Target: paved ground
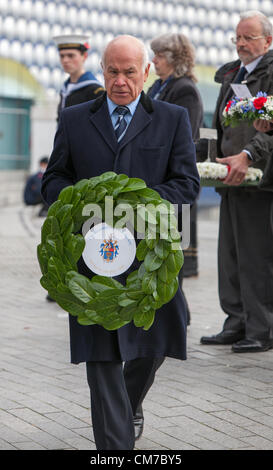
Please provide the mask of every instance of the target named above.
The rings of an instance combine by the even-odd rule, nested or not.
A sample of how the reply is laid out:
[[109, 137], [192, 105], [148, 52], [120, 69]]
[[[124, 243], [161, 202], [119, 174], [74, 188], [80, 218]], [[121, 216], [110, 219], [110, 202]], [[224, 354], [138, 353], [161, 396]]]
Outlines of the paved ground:
[[[36, 246], [39, 240], [41, 219], [36, 218], [31, 208], [14, 207], [0, 210], [0, 266], [1, 270], [0, 287], [1, 305], [0, 354], [0, 449], [94, 449], [89, 404], [89, 392], [86, 382], [84, 365], [75, 366], [69, 363], [68, 323], [66, 314], [55, 304], [45, 302], [45, 292], [39, 285], [40, 272], [36, 259]], [[211, 218], [206, 212], [199, 215], [199, 255], [200, 273], [198, 278], [185, 279], [184, 287], [192, 311], [192, 321], [188, 331], [188, 360], [183, 362], [169, 358], [160, 369], [155, 384], [145, 400], [145, 428], [143, 436], [137, 444], [137, 449], [206, 450], [273, 449], [273, 350], [263, 353], [237, 355], [232, 353], [229, 346], [212, 347], [199, 345], [200, 335], [218, 332], [221, 328], [224, 317], [219, 308], [217, 290], [216, 252], [218, 224], [217, 209]]]

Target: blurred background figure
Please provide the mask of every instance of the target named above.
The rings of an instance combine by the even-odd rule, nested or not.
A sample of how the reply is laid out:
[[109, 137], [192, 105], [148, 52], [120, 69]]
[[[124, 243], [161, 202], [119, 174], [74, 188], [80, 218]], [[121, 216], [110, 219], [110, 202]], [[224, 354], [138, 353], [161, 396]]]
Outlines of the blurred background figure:
[[58, 108], [58, 119], [63, 108], [78, 104], [95, 99], [103, 93], [104, 89], [91, 71], [85, 71], [85, 62], [88, 56], [88, 50], [90, 46], [88, 42], [88, 36], [84, 35], [63, 35], [61, 36], [56, 36], [53, 38], [59, 50], [60, 61], [64, 71], [69, 74], [69, 78], [64, 83], [60, 92], [61, 96]]
[[48, 208], [47, 204], [43, 200], [41, 194], [41, 183], [43, 175], [47, 167], [49, 158], [45, 156], [40, 159], [39, 164], [39, 171], [34, 174], [30, 175], [27, 181], [24, 190], [23, 197], [25, 205], [33, 205], [31, 206], [42, 205], [38, 213], [38, 217], [46, 217]]
[[[185, 35], [176, 33], [167, 33], [155, 38], [151, 42], [151, 48], [154, 53], [154, 57], [152, 61], [154, 65], [156, 74], [160, 77], [154, 83], [148, 91], [148, 95], [152, 98], [161, 100], [184, 107], [188, 110], [192, 131], [193, 139], [196, 143], [199, 139], [199, 131], [203, 124], [203, 106], [201, 97], [196, 85], [197, 79], [194, 74], [193, 70], [195, 65], [195, 54], [193, 46]], [[191, 206], [190, 222], [191, 236], [190, 245], [188, 249], [184, 251], [184, 265], [180, 273], [179, 279], [181, 286], [183, 277], [193, 276], [198, 274], [198, 258], [197, 235], [197, 205], [196, 203]], [[190, 322], [190, 313], [188, 308], [188, 325]]]

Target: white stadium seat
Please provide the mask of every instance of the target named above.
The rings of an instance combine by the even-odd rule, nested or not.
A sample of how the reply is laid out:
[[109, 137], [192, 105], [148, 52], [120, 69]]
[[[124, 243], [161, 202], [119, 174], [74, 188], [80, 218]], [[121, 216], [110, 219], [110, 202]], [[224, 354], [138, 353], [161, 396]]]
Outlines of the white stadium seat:
[[39, 26], [37, 22], [33, 20], [31, 20], [28, 24], [27, 33], [27, 37], [31, 40], [34, 45], [39, 38]]
[[21, 1], [19, 0], [10, 0], [9, 5], [9, 12], [11, 15], [15, 17], [19, 17], [20, 15], [21, 5]]
[[66, 23], [67, 13], [67, 9], [65, 4], [63, 2], [56, 7], [56, 21], [57, 21], [64, 25]]
[[197, 63], [203, 64], [207, 63], [207, 48], [203, 46], [198, 46], [196, 50], [196, 59]]
[[219, 62], [219, 57], [218, 59], [219, 51], [216, 47], [212, 46], [214, 47], [210, 47], [208, 51], [208, 56], [209, 60], [212, 65], [217, 65]]
[[119, 34], [131, 34], [142, 39], [148, 47], [153, 37], [170, 32], [181, 32], [190, 38], [196, 48], [196, 63], [217, 66], [237, 58], [236, 48], [231, 43], [230, 38], [235, 35], [235, 29], [239, 19], [239, 12], [249, 10], [261, 10], [273, 21], [273, 0], [134, 0], [0, 0], [0, 55], [20, 61], [32, 70], [43, 84], [53, 93], [54, 89], [59, 90], [64, 78], [60, 65], [58, 51], [52, 37], [63, 34], [84, 33], [90, 36], [91, 53], [88, 58], [88, 66], [94, 73], [101, 74], [99, 62], [103, 48], [110, 39]]
[[40, 71], [40, 80], [43, 85], [47, 88], [49, 86], [51, 78], [51, 73], [49, 68], [47, 67], [42, 67]]
[[11, 16], [7, 16], [4, 20], [2, 25], [2, 29], [4, 34], [8, 39], [12, 39], [15, 35], [15, 31], [16, 29], [15, 25], [15, 21], [13, 17]]
[[27, 34], [27, 30], [28, 26], [26, 20], [23, 18], [19, 18], [16, 23], [16, 34], [18, 38], [22, 41], [24, 41], [26, 38]]
[[63, 29], [62, 25], [61, 25], [57, 23], [53, 25], [52, 26], [50, 30], [51, 36], [50, 38], [51, 42], [53, 37], [61, 35], [63, 33]]
[[58, 65], [59, 61], [59, 57], [57, 49], [55, 46], [50, 46], [46, 49], [45, 54], [45, 62], [51, 67]]
[[196, 24], [200, 26], [200, 27], [204, 26], [203, 27], [207, 24], [207, 11], [203, 8], [198, 8], [196, 12]]
[[55, 22], [56, 18], [57, 9], [55, 3], [51, 2], [47, 3], [46, 4], [45, 11], [46, 13], [47, 21], [52, 24]]
[[46, 19], [45, 4], [43, 1], [39, 0], [40, 1], [36, 1], [33, 6], [33, 12], [34, 16], [37, 20], [41, 21], [45, 19]]
[[21, 2], [21, 6], [22, 16], [25, 18], [31, 18], [33, 9], [33, 4], [31, 0], [24, 0]]
[[22, 51], [22, 56], [26, 65], [29, 66], [33, 64], [33, 47], [31, 42], [26, 42], [23, 44]]
[[9, 0], [0, 0], [0, 10], [4, 18], [7, 14], [8, 14], [10, 10], [9, 5], [10, 7], [10, 3]]
[[43, 44], [39, 43], [34, 47], [33, 54], [34, 61], [37, 65], [41, 67], [45, 62], [45, 48]]
[[66, 19], [68, 24], [70, 24], [73, 29], [77, 24], [78, 12], [78, 10], [74, 7], [73, 6], [69, 8], [67, 12], [67, 17]]
[[21, 42], [17, 40], [15, 41], [13, 41], [10, 48], [10, 54], [13, 60], [14, 59], [16, 61], [20, 61], [21, 59], [21, 48], [22, 50]]
[[46, 44], [50, 41], [51, 37], [51, 32], [49, 24], [44, 22], [45, 23], [40, 24], [39, 27], [39, 38], [42, 42]]

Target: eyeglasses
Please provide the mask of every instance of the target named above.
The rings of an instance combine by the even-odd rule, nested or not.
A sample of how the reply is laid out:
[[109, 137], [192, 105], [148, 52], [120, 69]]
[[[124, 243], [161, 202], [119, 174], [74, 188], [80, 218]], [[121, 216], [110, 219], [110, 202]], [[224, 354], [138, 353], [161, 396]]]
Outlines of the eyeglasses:
[[265, 38], [265, 36], [255, 36], [257, 37], [249, 36], [239, 36], [237, 37], [233, 37], [231, 38], [231, 42], [236, 45], [239, 41], [249, 42], [260, 39]]

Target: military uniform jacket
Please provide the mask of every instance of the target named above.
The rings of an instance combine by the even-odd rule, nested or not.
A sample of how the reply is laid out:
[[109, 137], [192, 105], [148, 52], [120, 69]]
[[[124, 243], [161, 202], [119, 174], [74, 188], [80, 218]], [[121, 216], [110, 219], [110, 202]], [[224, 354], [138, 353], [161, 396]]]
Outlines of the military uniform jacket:
[[[87, 86], [74, 91], [66, 97], [65, 104], [65, 108], [68, 107], [83, 103], [87, 101], [94, 100], [104, 93], [104, 89], [99, 83], [95, 84], [95, 83]], [[57, 112], [58, 116], [58, 120], [59, 120], [61, 111], [62, 111], [61, 105], [62, 101], [62, 97], [59, 103]]]

